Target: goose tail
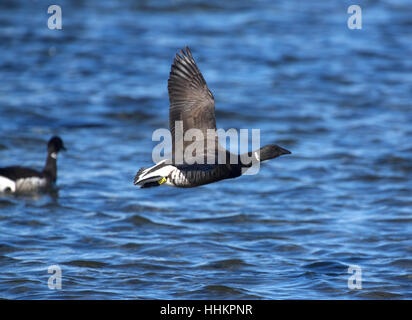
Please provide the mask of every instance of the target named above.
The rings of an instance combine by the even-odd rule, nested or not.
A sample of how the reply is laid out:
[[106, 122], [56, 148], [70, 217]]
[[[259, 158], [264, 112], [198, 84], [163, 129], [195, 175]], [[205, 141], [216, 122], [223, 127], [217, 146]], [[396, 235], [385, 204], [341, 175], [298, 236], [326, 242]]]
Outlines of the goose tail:
[[146, 168], [141, 168], [136, 174], [134, 178], [134, 185], [138, 185], [142, 188], [145, 188], [158, 186], [166, 182], [170, 173], [177, 168], [173, 166], [165, 163], [167, 161], [165, 160], [160, 162], [152, 167]]

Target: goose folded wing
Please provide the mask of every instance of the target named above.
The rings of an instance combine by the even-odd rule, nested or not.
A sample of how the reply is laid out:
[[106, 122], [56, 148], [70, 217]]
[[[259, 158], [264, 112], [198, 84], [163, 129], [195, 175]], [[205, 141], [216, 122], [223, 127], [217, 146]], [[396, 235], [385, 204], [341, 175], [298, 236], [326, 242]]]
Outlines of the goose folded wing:
[[42, 175], [43, 174], [33, 169], [17, 166], [12, 166], [10, 167], [0, 168], [0, 175], [9, 179], [15, 181], [19, 179], [23, 179], [33, 177], [41, 177]]

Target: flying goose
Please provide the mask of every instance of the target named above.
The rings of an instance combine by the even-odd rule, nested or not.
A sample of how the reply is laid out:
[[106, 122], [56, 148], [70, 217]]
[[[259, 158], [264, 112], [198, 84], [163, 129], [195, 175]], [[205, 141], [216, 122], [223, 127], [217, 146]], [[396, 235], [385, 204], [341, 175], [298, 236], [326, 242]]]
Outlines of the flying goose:
[[47, 155], [45, 167], [41, 172], [33, 169], [19, 166], [12, 166], [0, 168], [0, 192], [7, 193], [34, 192], [46, 189], [54, 184], [57, 179], [57, 155], [60, 150], [66, 150], [60, 137], [54, 136], [49, 141], [47, 147]]
[[[141, 168], [137, 173], [134, 179], [134, 184], [139, 185], [143, 188], [165, 185], [187, 188], [194, 187], [226, 179], [239, 177], [255, 162], [262, 162], [291, 152], [274, 144], [266, 145], [258, 150], [241, 155], [234, 155], [219, 145], [216, 130], [215, 109], [214, 98], [197, 66], [189, 48], [187, 46], [184, 50], [180, 50], [180, 55], [177, 53], [173, 63], [168, 81], [168, 89], [170, 106], [169, 113], [169, 124], [172, 137], [172, 157], [168, 160], [164, 160], [149, 168]], [[203, 135], [205, 141], [186, 141], [182, 138], [189, 129], [198, 129]], [[203, 152], [189, 153], [191, 157], [182, 159], [182, 155], [191, 144], [198, 147]], [[251, 161], [245, 164], [241, 161], [247, 155]], [[225, 162], [218, 161], [220, 155], [226, 155]], [[183, 134], [175, 136], [177, 130], [182, 128]], [[215, 156], [215, 161], [210, 163], [208, 156]], [[230, 159], [237, 159], [234, 164]]]

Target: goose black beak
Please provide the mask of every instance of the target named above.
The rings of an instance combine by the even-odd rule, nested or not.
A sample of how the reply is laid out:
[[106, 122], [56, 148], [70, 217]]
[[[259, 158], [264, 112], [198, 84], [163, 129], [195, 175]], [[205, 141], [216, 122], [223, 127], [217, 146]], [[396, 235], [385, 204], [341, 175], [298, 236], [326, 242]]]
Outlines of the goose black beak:
[[289, 154], [290, 154], [292, 153], [288, 150], [280, 147], [280, 155]]

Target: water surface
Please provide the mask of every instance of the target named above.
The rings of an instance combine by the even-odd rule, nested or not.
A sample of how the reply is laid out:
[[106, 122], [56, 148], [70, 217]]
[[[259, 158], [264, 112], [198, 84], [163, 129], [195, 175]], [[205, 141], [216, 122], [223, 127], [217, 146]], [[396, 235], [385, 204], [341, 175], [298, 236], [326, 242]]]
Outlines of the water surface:
[[[309, 1], [60, 1], [63, 13], [63, 30], [47, 29], [47, 1], [2, 1], [0, 5], [0, 166], [19, 164], [39, 168], [44, 165], [46, 141], [55, 133], [62, 137], [68, 150], [59, 156], [58, 189], [53, 194], [28, 197], [0, 197], [0, 297], [8, 299], [394, 299], [412, 299], [412, 243], [411, 239], [412, 205], [412, 62], [411, 3], [407, 1], [360, 1], [363, 11], [363, 30], [349, 30], [346, 26], [348, 1], [314, 3]], [[258, 174], [191, 189], [158, 188], [142, 189], [133, 186], [133, 178], [138, 168], [151, 164], [152, 131], [168, 126], [167, 78], [175, 51], [189, 44], [215, 98], [218, 128], [260, 128], [262, 144], [277, 143], [294, 153], [265, 163]], [[49, 290], [47, 268], [58, 264], [62, 270], [62, 290]], [[348, 289], [348, 268], [351, 264], [362, 268], [362, 290]]]

